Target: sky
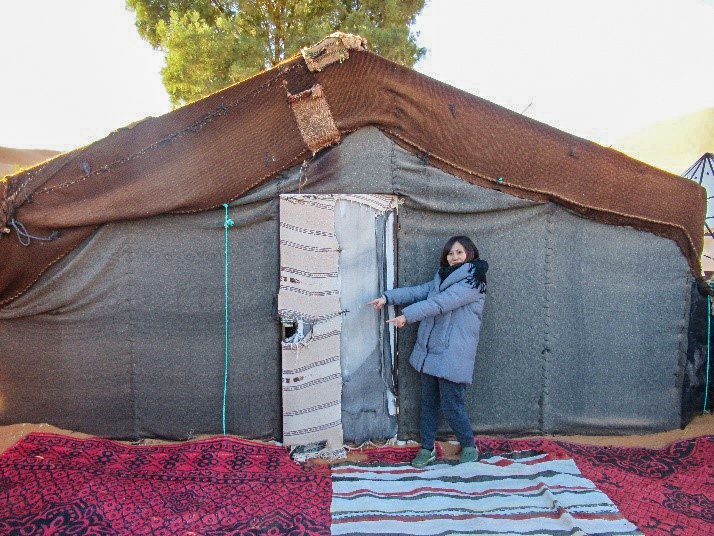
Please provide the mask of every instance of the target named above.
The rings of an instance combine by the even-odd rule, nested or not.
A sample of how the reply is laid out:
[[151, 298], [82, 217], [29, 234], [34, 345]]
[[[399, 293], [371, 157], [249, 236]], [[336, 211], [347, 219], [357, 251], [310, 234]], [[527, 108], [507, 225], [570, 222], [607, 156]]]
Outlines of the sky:
[[[579, 136], [608, 145], [651, 124], [714, 105], [714, 0], [430, 0], [415, 24], [420, 45], [428, 48], [427, 56], [414, 67], [420, 72], [533, 118]], [[124, 0], [0, 0], [0, 146], [67, 150], [90, 143], [131, 122], [170, 111], [171, 107], [160, 77], [164, 57], [139, 38]]]

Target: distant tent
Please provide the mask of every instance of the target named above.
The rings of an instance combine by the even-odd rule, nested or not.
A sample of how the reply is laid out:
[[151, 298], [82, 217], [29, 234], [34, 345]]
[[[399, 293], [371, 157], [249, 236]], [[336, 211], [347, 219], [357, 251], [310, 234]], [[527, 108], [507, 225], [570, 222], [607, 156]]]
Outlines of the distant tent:
[[714, 153], [706, 152], [682, 174], [682, 176], [696, 181], [701, 185], [707, 189], [707, 219], [714, 218], [714, 205], [711, 200], [714, 199]]
[[712, 223], [714, 219], [714, 153], [706, 152], [681, 175], [697, 182], [707, 190], [707, 207], [705, 223], [705, 232], [704, 249], [702, 261], [702, 267], [705, 272], [714, 272], [714, 231], [712, 228]]

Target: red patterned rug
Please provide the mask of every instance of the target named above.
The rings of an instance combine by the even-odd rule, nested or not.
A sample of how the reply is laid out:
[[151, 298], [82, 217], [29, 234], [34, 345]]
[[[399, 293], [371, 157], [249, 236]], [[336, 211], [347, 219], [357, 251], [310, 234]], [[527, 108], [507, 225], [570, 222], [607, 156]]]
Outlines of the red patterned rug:
[[331, 485], [329, 466], [301, 466], [290, 460], [284, 448], [231, 438], [220, 438], [181, 444], [153, 446], [128, 446], [112, 441], [95, 439], [83, 440], [48, 434], [31, 434], [0, 456], [0, 535], [40, 535], [189, 535], [330, 534]]
[[477, 440], [481, 451], [502, 454], [517, 450], [533, 450], [552, 453], [564, 453], [574, 459], [583, 476], [589, 479], [612, 500], [626, 518], [634, 523], [647, 535], [714, 535], [714, 435], [676, 442], [663, 449], [630, 448], [590, 446], [544, 440], [508, 440], [487, 438]]
[[[163, 535], [330, 534], [331, 480], [329, 466], [302, 466], [291, 461], [283, 448], [232, 438], [221, 438], [182, 444], [154, 446], [129, 446], [106, 440], [82, 440], [49, 434], [31, 434], [0, 456], [0, 534]], [[485, 453], [506, 454], [513, 451], [532, 450], [573, 458], [582, 474], [609, 496], [625, 517], [637, 525], [646, 535], [714, 535], [714, 435], [675, 443], [664, 449], [598, 447], [543, 440], [478, 439], [479, 448]], [[364, 451], [368, 462], [395, 463], [409, 461], [417, 450], [412, 448], [383, 448]]]

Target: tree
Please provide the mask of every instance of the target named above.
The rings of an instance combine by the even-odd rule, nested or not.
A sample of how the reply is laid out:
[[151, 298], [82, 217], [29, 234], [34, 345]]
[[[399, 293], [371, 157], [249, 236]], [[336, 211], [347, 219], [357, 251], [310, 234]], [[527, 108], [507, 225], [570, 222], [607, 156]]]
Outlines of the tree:
[[425, 54], [425, 49], [416, 44], [416, 35], [409, 30], [426, 0], [132, 0], [126, 0], [127, 7], [135, 12], [137, 30], [153, 47], [164, 52], [166, 61], [162, 71], [163, 81], [174, 107], [199, 98], [275, 65], [335, 30], [358, 34], [366, 38], [372, 51], [410, 67]]

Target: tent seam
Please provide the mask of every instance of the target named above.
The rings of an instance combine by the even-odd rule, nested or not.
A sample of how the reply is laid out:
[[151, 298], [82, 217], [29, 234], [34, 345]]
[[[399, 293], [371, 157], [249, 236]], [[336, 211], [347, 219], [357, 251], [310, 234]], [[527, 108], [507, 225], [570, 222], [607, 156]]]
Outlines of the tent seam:
[[[397, 434], [399, 434], [401, 417], [401, 407], [399, 377], [399, 368], [401, 363], [398, 340], [399, 337], [398, 330], [395, 330], [394, 338], [388, 337], [389, 343], [395, 347], [391, 348], [393, 352], [393, 360], [390, 370], [396, 409], [395, 420], [397, 424]], [[396, 284], [399, 274], [398, 252], [399, 244], [398, 239], [399, 229], [398, 209], [395, 213], [394, 227], [390, 230], [393, 234], [394, 259], [393, 276], [394, 279], [392, 284]], [[396, 143], [393, 139], [387, 138], [391, 144], [389, 157], [391, 189], [393, 195], [399, 195], [396, 186]], [[387, 230], [385, 225], [385, 235]]]
[[688, 328], [691, 321], [692, 308], [694, 304], [692, 285], [688, 283], [689, 275], [686, 271], [683, 275], [684, 301], [687, 306], [682, 308], [682, 318], [678, 338], [677, 351], [678, 355], [677, 362], [677, 368], [679, 374], [675, 373], [675, 387], [678, 392], [677, 402], [679, 406], [677, 412], [679, 416], [681, 427], [683, 416], [683, 396], [684, 376], [687, 372], [688, 353], [689, 343]]
[[545, 418], [546, 406], [548, 399], [548, 374], [549, 358], [551, 351], [552, 303], [553, 269], [552, 271], [553, 251], [552, 238], [554, 229], [553, 216], [554, 209], [550, 207], [546, 214], [546, 222], [544, 268], [544, 327], [543, 348], [541, 354], [541, 402], [539, 405], [539, 431], [545, 433]]
[[[292, 167], [298, 163], [307, 160], [311, 154], [308, 150], [301, 153], [296, 157], [287, 163], [283, 169], [279, 171], [274, 171], [261, 177], [241, 191], [229, 199], [228, 203], [231, 203], [248, 192], [253, 188], [261, 184], [268, 179], [283, 171]], [[205, 208], [201, 208], [192, 210], [180, 210], [168, 212], [168, 214], [172, 214], [176, 215], [183, 214], [191, 214], [215, 209], [221, 207], [223, 203], [219, 203]]]
[[[128, 294], [127, 301], [129, 305], [129, 330], [127, 338], [130, 362], [129, 380], [132, 403], [132, 424], [135, 438], [139, 439], [139, 434], [140, 426], [138, 420], [138, 402], [136, 386], [136, 354], [135, 341], [132, 334], [136, 333], [138, 323], [136, 317], [136, 307], [134, 302], [132, 293], [137, 286], [128, 284], [128, 288], [132, 289]], [[128, 241], [127, 250], [127, 270], [126, 275], [127, 279], [131, 279], [133, 274], [133, 268], [135, 261], [135, 254], [133, 250], [130, 236]]]
[[[6, 182], [6, 196], [0, 208], [0, 215], [8, 216], [12, 213], [20, 206], [27, 202], [32, 193], [28, 194], [26, 191], [31, 183], [47, 168], [52, 164], [57, 164], [60, 166], [52, 172], [45, 182], [50, 179], [69, 164], [75, 160], [79, 153], [84, 148], [79, 148], [64, 153], [60, 153], [49, 159], [14, 175], [8, 175]], [[20, 204], [15, 203], [16, 198], [21, 194], [24, 194], [24, 199]], [[14, 192], [10, 195], [7, 195], [12, 184]], [[60, 162], [62, 157], [66, 157], [65, 162]], [[16, 178], [19, 184], [13, 184]], [[24, 181], [19, 178], [24, 176]]]

